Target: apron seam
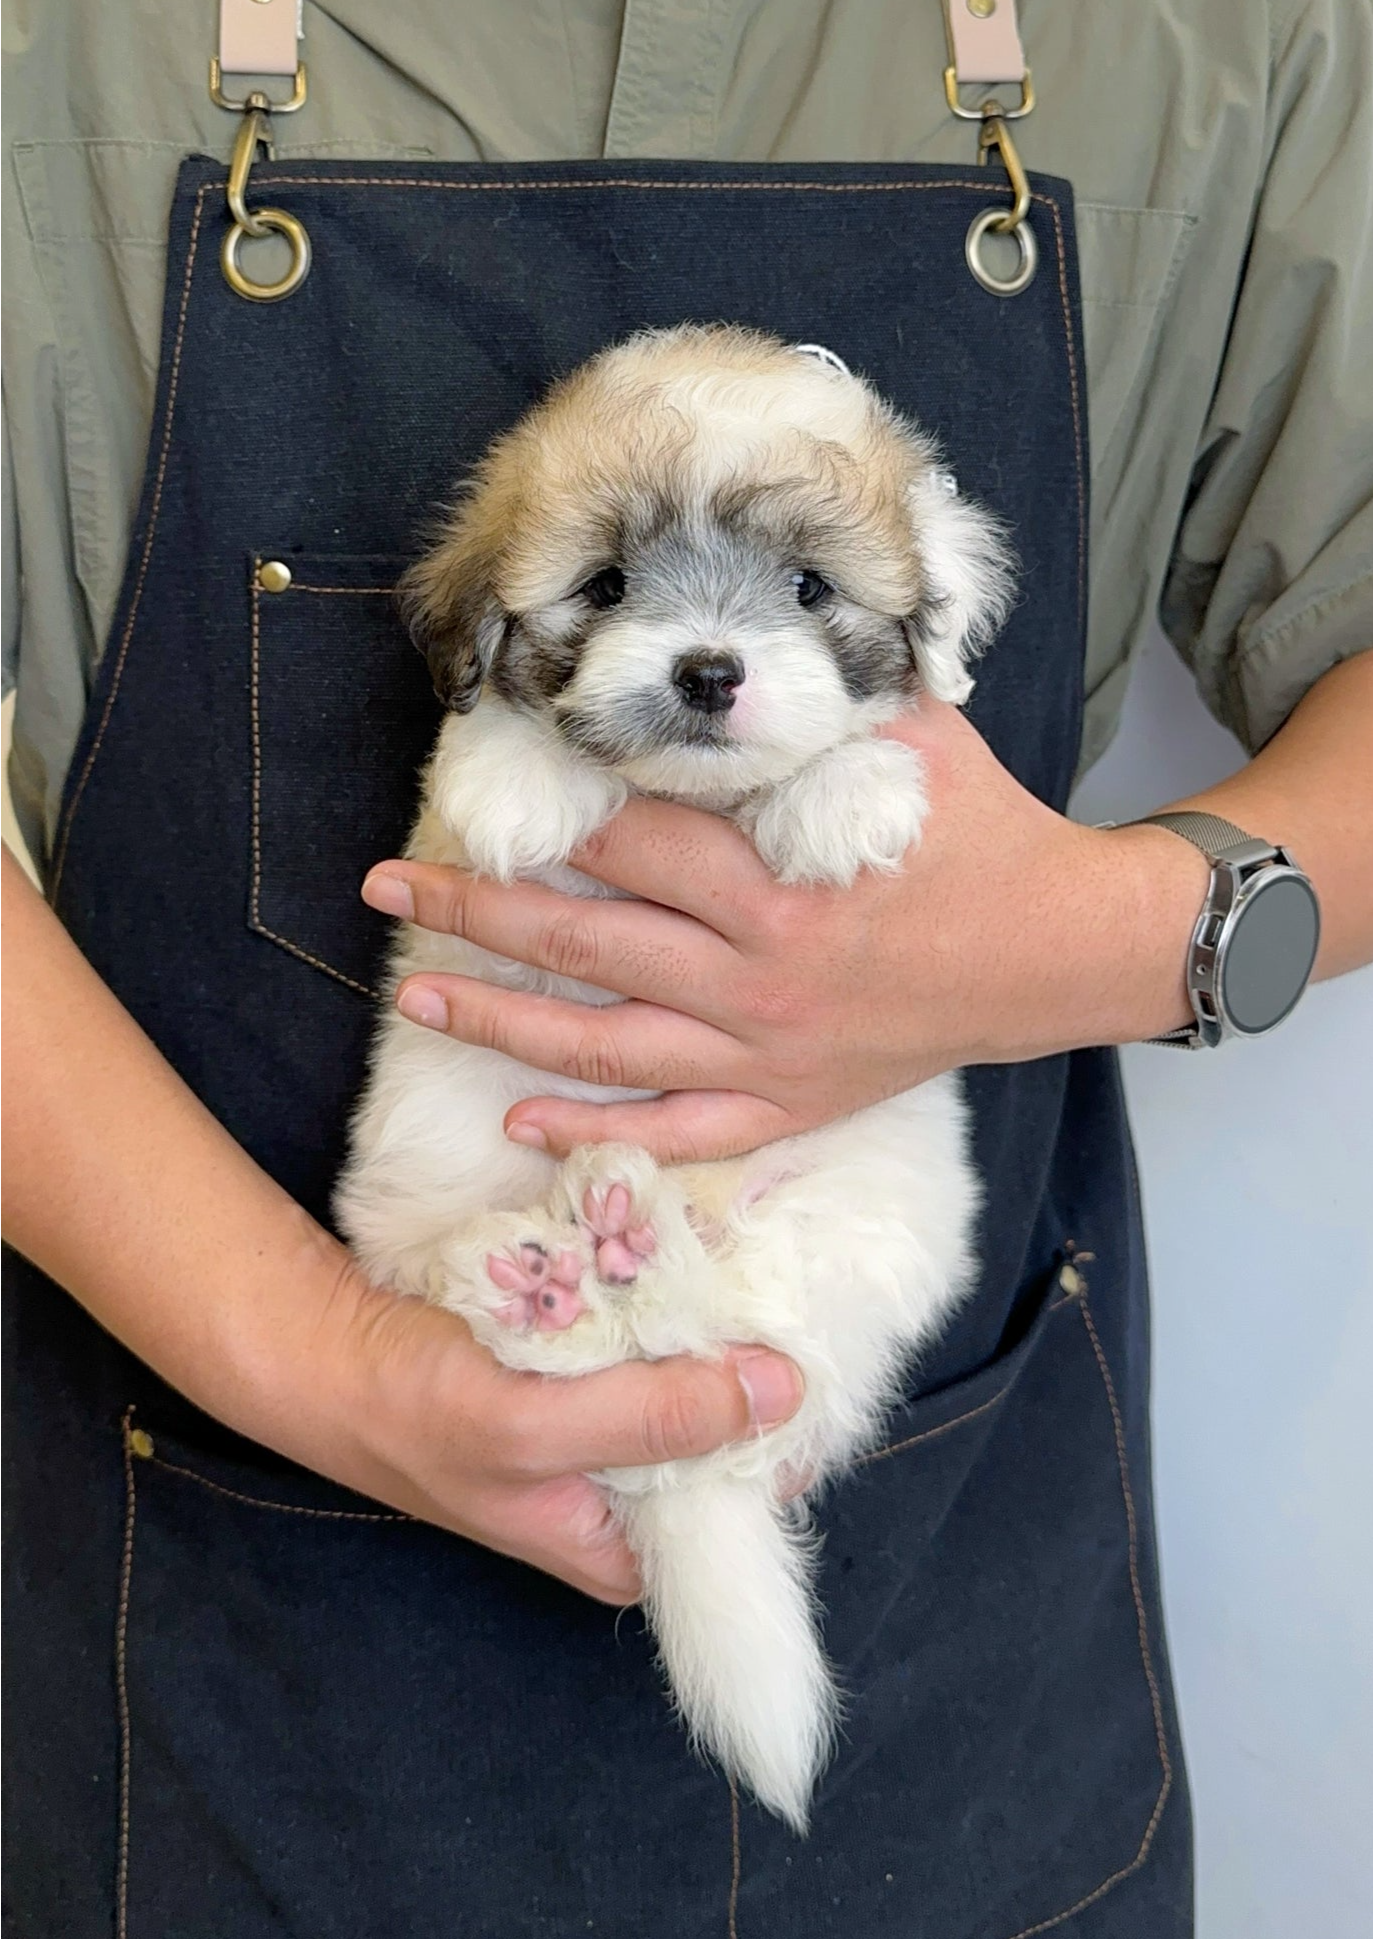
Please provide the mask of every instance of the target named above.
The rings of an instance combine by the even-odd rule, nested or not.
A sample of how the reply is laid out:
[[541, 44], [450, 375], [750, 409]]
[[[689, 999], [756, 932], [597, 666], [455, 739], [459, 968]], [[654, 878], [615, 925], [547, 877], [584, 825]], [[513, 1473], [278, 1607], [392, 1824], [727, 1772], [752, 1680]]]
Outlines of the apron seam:
[[[941, 1436], [993, 1409], [1007, 1397], [1014, 1383], [1014, 1378], [987, 1399], [968, 1410], [948, 1420], [905, 1439], [884, 1446], [858, 1457], [853, 1464], [855, 1469], [904, 1452], [920, 1444]], [[1054, 1301], [1043, 1310], [1046, 1317], [1079, 1300], [1081, 1293], [1069, 1293]]]
[[305, 963], [326, 974], [368, 999], [379, 1000], [380, 991], [366, 985], [268, 927], [261, 915], [262, 842], [261, 819], [262, 747], [260, 708], [261, 589], [258, 576], [262, 558], [253, 554], [250, 587], [250, 661], [251, 793], [251, 865], [249, 891], [248, 927]]
[[395, 584], [383, 586], [355, 586], [357, 587], [311, 584], [292, 580], [291, 585], [287, 588], [287, 592], [299, 592], [324, 595], [393, 595], [397, 589]]
[[115, 1678], [119, 1754], [117, 1796], [117, 1836], [115, 1912], [115, 1939], [128, 1939], [128, 1891], [131, 1831], [131, 1718], [127, 1670], [128, 1623], [131, 1596], [137, 1499], [131, 1428], [134, 1407], [127, 1407], [121, 1423], [125, 1505], [115, 1637]]
[[50, 901], [56, 905], [76, 814], [102, 746], [119, 692], [147, 577], [158, 524], [173, 433], [190, 296], [206, 195], [212, 185], [205, 184], [198, 193], [188, 248], [170, 373], [166, 416], [146, 535], [128, 616], [123, 632], [109, 692], [94, 740], [64, 815], [54, 866]]
[[[1175, 1779], [1168, 1745], [1161, 1692], [1153, 1659], [1147, 1614], [1139, 1572], [1139, 1525], [1129, 1475], [1125, 1433], [1114, 1382], [1089, 1306], [1085, 1280], [1080, 1290], [1067, 1295], [1047, 1309], [1050, 1313], [1074, 1304], [1081, 1315], [1110, 1412], [1118, 1475], [1126, 1519], [1128, 1575], [1136, 1618], [1139, 1656], [1148, 1689], [1161, 1777], [1160, 1788], [1135, 1856], [1067, 1907], [1011, 1934], [1007, 1939], [1035, 1939], [1093, 1905], [1142, 1867], [1147, 1859]], [[864, 1462], [873, 1461], [939, 1435], [990, 1410], [1009, 1394], [1013, 1381], [1001, 1392], [951, 1421], [863, 1458]], [[741, 1871], [737, 1790], [730, 1785], [734, 1864], [729, 1903], [727, 1939], [739, 1939], [737, 1913]]]
[[[1055, 229], [1058, 284], [1064, 319], [1069, 382], [1069, 395], [1074, 427], [1074, 457], [1077, 487], [1078, 540], [1077, 547], [1078, 571], [1078, 619], [1080, 637], [1079, 668], [1086, 648], [1087, 594], [1086, 571], [1087, 541], [1082, 422], [1079, 399], [1079, 381], [1072, 315], [1066, 276], [1066, 248], [1058, 206], [1054, 199], [1036, 197], [1032, 200], [1044, 200], [1049, 208]], [[1078, 687], [1080, 696], [1082, 677], [1080, 673]]]
[[[399, 1511], [372, 1511], [328, 1510], [281, 1502], [232, 1489], [180, 1464], [169, 1461], [153, 1452], [139, 1456], [150, 1465], [189, 1481], [210, 1492], [241, 1505], [312, 1519], [373, 1523], [414, 1524], [415, 1518]], [[127, 1422], [133, 1416], [131, 1407], [125, 1417]]]
[[727, 1939], [739, 1939], [737, 1919], [739, 1895], [741, 1882], [741, 1847], [740, 1802], [737, 1782], [732, 1776], [728, 1778], [730, 1799], [731, 1831], [731, 1875], [728, 1902]]
[[[835, 194], [926, 192], [950, 188], [995, 189], [994, 181], [961, 176], [926, 182], [908, 178], [878, 182], [833, 182], [795, 178], [756, 180], [671, 179], [623, 177], [556, 180], [517, 178], [493, 182], [450, 181], [432, 178], [287, 175], [259, 172], [252, 178], [257, 186], [385, 187], [427, 189], [470, 194], [507, 193], [519, 190], [574, 193], [608, 188], [659, 191], [763, 192], [802, 191]], [[1040, 191], [1031, 191], [1031, 200], [1053, 207], [1053, 198]], [[224, 187], [225, 181], [204, 186]]]
[[855, 1468], [872, 1464], [906, 1451], [920, 1444], [939, 1437], [995, 1408], [1006, 1398], [1013, 1383], [1008, 1382], [1007, 1386], [973, 1408], [946, 1421], [908, 1438], [875, 1450], [862, 1456], [853, 1464]]
[[1125, 1431], [1114, 1382], [1090, 1309], [1085, 1282], [1081, 1294], [1075, 1296], [1104, 1390], [1111, 1417], [1118, 1473], [1126, 1518], [1128, 1571], [1136, 1618], [1139, 1652], [1148, 1688], [1162, 1782], [1135, 1856], [1085, 1895], [1053, 1915], [1016, 1931], [1008, 1939], [1034, 1939], [1091, 1906], [1143, 1866], [1151, 1849], [1175, 1778], [1168, 1746], [1161, 1694], [1150, 1645], [1148, 1620], [1139, 1573], [1139, 1527], [1129, 1476]]

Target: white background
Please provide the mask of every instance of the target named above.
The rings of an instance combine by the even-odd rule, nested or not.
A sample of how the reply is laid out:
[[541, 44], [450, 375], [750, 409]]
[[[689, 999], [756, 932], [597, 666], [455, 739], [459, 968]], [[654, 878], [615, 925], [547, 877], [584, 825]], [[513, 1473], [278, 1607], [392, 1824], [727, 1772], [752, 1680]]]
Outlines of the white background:
[[[1123, 1054], [1140, 1157], [1155, 1291], [1155, 1450], [1165, 1598], [1198, 1826], [1199, 1939], [1369, 1939], [1373, 1918], [1373, 1344], [1373, 970], [1310, 991], [1295, 1016], [1268, 1040], [1200, 1055], [1139, 1046]], [[1073, 811], [1084, 820], [1124, 819], [1190, 793], [1240, 764], [1239, 746], [1209, 719], [1172, 651], [1155, 638], [1139, 662], [1118, 739], [1078, 792]]]

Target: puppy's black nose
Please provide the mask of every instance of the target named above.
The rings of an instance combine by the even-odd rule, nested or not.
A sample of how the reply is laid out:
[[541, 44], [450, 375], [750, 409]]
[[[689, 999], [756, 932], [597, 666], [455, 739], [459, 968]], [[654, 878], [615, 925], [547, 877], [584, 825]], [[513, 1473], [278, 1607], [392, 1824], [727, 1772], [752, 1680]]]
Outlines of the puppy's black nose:
[[725, 712], [733, 706], [738, 687], [743, 684], [745, 672], [742, 662], [734, 654], [717, 651], [699, 651], [684, 655], [677, 661], [673, 674], [673, 682], [688, 707], [707, 713]]

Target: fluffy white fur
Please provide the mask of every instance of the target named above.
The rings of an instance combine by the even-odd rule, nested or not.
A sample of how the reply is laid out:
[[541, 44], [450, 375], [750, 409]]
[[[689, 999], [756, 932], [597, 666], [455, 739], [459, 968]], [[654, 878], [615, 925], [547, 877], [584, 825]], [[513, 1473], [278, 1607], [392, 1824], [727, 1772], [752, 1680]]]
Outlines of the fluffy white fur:
[[[585, 1147], [563, 1165], [505, 1140], [502, 1115], [529, 1094], [608, 1095], [412, 1027], [387, 1006], [337, 1203], [341, 1222], [363, 1263], [378, 1279], [460, 1313], [491, 1352], [510, 1365], [570, 1376], [638, 1356], [717, 1355], [731, 1343], [763, 1342], [793, 1356], [805, 1374], [806, 1398], [793, 1422], [701, 1459], [601, 1475], [644, 1571], [647, 1607], [676, 1703], [695, 1740], [799, 1831], [836, 1729], [841, 1703], [821, 1646], [813, 1590], [813, 1544], [802, 1503], [783, 1501], [787, 1477], [807, 1476], [811, 1493], [873, 1444], [913, 1354], [932, 1339], [969, 1283], [977, 1195], [959, 1082], [951, 1075], [743, 1160], [665, 1170], [629, 1146]], [[514, 704], [485, 689], [472, 711], [447, 718], [428, 770], [411, 856], [603, 894], [566, 866], [575, 845], [619, 808], [631, 786], [702, 802], [738, 819], [781, 879], [845, 885], [863, 868], [894, 870], [919, 835], [926, 806], [916, 757], [870, 732], [899, 702], [853, 698], [810, 635], [728, 613], [727, 586], [718, 612], [682, 612], [678, 628], [645, 630], [615, 616], [590, 637], [565, 693], [544, 706]], [[608, 382], [647, 382], [666, 343], [677, 357], [662, 387], [709, 475], [794, 464], [794, 437], [815, 434], [862, 453], [873, 435], [874, 394], [848, 372], [771, 347], [759, 370], [681, 356], [682, 335], [634, 340], [602, 361]], [[942, 595], [916, 653], [925, 687], [955, 701], [968, 696], [967, 658], [1004, 611], [1009, 579], [993, 523], [947, 491], [923, 442], [908, 514], [921, 569]], [[703, 634], [740, 649], [748, 674], [727, 746], [632, 749], [617, 767], [587, 758], [561, 735], [558, 709], [572, 705], [612, 721], [625, 696], [667, 679], [676, 654]], [[587, 1311], [561, 1331], [511, 1325], [488, 1261], [529, 1247], [578, 1252]], [[565, 532], [531, 524], [495, 589], [506, 612], [541, 611], [547, 637], [572, 624]], [[607, 994], [496, 958], [459, 939], [402, 927], [391, 967], [395, 976], [438, 969], [606, 1004]], [[586, 1197], [621, 1184], [657, 1243], [631, 1286], [600, 1281]]]

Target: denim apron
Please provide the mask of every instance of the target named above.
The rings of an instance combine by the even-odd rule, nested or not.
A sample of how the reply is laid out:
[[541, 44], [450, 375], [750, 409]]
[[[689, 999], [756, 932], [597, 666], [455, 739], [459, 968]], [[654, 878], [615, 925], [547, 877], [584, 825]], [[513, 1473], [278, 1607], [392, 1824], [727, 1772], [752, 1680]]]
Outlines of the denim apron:
[[[128, 1938], [571, 1939], [1029, 1939], [1042, 1933], [1172, 1939], [1191, 1930], [1188, 1807], [1161, 1628], [1150, 1491], [1146, 1288], [1136, 1187], [1114, 1056], [1087, 1052], [969, 1073], [979, 1167], [988, 1182], [980, 1291], [916, 1372], [884, 1444], [821, 1504], [827, 1642], [849, 1695], [845, 1733], [801, 1842], [694, 1757], [667, 1706], [645, 1628], [519, 1565], [382, 1509], [229, 1434], [167, 1388], [30, 1268], [16, 1262], [11, 1300], [10, 1862], [18, 1933]], [[276, 1179], [324, 1221], [372, 1026], [385, 928], [357, 899], [365, 868], [400, 847], [437, 717], [426, 673], [388, 594], [456, 478], [554, 377], [638, 326], [727, 319], [832, 348], [939, 437], [963, 489], [1006, 519], [1021, 560], [1023, 599], [982, 666], [971, 715], [1001, 760], [1041, 799], [1064, 807], [1078, 749], [1086, 590], [1087, 448], [1071, 190], [1051, 178], [1032, 182], [1040, 271], [1023, 295], [1000, 301], [967, 273], [963, 237], [989, 193], [977, 170], [923, 166], [260, 164], [253, 187], [306, 222], [315, 266], [289, 301], [245, 303], [220, 275], [224, 167], [198, 158], [184, 165], [173, 210], [159, 400], [124, 592], [73, 771], [50, 886], [56, 908], [90, 960], [209, 1108]], [[263, 588], [264, 561], [289, 567], [286, 591]]]

